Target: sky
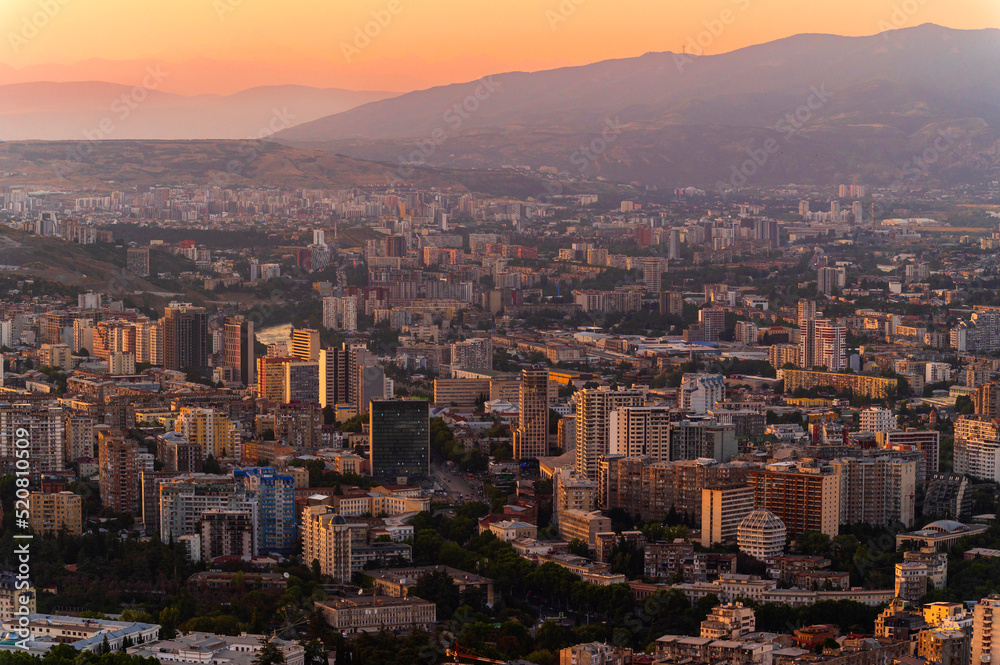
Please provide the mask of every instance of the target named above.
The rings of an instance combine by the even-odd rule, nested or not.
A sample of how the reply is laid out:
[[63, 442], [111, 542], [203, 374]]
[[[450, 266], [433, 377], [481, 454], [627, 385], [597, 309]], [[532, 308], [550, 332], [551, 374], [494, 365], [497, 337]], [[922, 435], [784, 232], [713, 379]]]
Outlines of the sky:
[[502, 71], [544, 69], [633, 56], [653, 51], [721, 53], [799, 33], [815, 32], [862, 36], [930, 22], [958, 29], [1000, 28], [1000, 0], [0, 0], [0, 84], [38, 80], [106, 80], [126, 84], [139, 79], [152, 60], [174, 65], [164, 90], [179, 93], [231, 92], [251, 86], [286, 83], [354, 89], [402, 91], [467, 80]]

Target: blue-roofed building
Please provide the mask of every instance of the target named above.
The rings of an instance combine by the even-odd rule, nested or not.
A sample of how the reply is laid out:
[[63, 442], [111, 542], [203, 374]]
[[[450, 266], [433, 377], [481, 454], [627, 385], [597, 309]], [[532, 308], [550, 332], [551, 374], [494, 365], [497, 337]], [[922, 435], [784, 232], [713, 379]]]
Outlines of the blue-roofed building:
[[264, 553], [291, 554], [295, 548], [297, 539], [294, 505], [295, 498], [293, 477], [289, 474], [280, 473], [272, 467], [251, 467], [234, 470], [234, 480], [256, 496], [258, 504], [258, 552]]

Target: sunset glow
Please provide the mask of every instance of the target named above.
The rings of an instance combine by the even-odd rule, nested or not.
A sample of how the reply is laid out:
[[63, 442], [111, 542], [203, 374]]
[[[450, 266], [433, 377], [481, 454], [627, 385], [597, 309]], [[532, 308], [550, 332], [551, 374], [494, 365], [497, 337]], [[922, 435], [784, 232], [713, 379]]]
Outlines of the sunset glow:
[[180, 0], [136, 2], [132, 0], [5, 0], [0, 7], [3, 44], [0, 48], [0, 84], [37, 80], [105, 80], [130, 84], [138, 71], [132, 61], [149, 59], [177, 64], [201, 58], [217, 62], [181, 65], [163, 89], [180, 93], [229, 92], [256, 85], [286, 83], [374, 90], [405, 90], [471, 79], [490, 72], [543, 69], [639, 55], [651, 51], [701, 51], [716, 54], [805, 32], [863, 35], [930, 22], [963, 29], [1000, 27], [1000, 5], [994, 0], [909, 0], [850, 0], [818, 6], [790, 0], [528, 0], [473, 2], [466, 0], [356, 0], [334, 3], [323, 0]]

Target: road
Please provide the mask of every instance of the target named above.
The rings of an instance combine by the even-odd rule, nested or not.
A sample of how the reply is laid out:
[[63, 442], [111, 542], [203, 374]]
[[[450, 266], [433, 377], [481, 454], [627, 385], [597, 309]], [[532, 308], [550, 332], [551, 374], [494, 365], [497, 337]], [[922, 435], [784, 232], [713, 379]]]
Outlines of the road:
[[454, 500], [464, 500], [469, 494], [479, 496], [479, 490], [474, 488], [471, 481], [463, 474], [449, 472], [444, 468], [443, 464], [432, 463], [432, 473], [436, 481], [449, 493], [449, 497]]

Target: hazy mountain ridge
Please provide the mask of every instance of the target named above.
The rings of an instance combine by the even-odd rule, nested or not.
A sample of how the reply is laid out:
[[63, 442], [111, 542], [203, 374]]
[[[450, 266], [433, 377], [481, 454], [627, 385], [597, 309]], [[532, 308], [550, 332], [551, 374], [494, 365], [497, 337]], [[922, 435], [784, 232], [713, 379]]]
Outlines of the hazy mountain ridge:
[[156, 89], [161, 79], [148, 74], [143, 85], [137, 87], [97, 81], [56, 83], [52, 82], [19, 83], [0, 86], [0, 140], [75, 140], [89, 137], [115, 139], [236, 139], [254, 138], [390, 96], [397, 93], [313, 88], [305, 86], [265, 86], [249, 89], [230, 95], [178, 95]]
[[[430, 165], [469, 168], [495, 167], [505, 163], [551, 166], [576, 175], [580, 170], [579, 152], [612, 123], [617, 127], [604, 149], [586, 159], [585, 175], [672, 185], [689, 184], [710, 185], [730, 179], [735, 168], [770, 137], [778, 141], [778, 150], [757, 168], [749, 185], [861, 176], [889, 183], [900, 176], [908, 160], [928, 149], [939, 135], [924, 129], [954, 130], [955, 136], [921, 177], [928, 182], [956, 177], [995, 178], [1000, 170], [997, 145], [1000, 116], [1000, 30], [961, 31], [926, 25], [867, 37], [800, 35], [715, 56], [662, 53], [535, 73], [510, 72], [470, 82], [409, 93], [362, 106], [281, 132], [278, 140], [315, 146], [358, 157], [399, 162], [413, 155]], [[435, 149], [412, 153], [419, 142], [437, 136]], [[454, 107], [477, 93], [459, 122]]]

